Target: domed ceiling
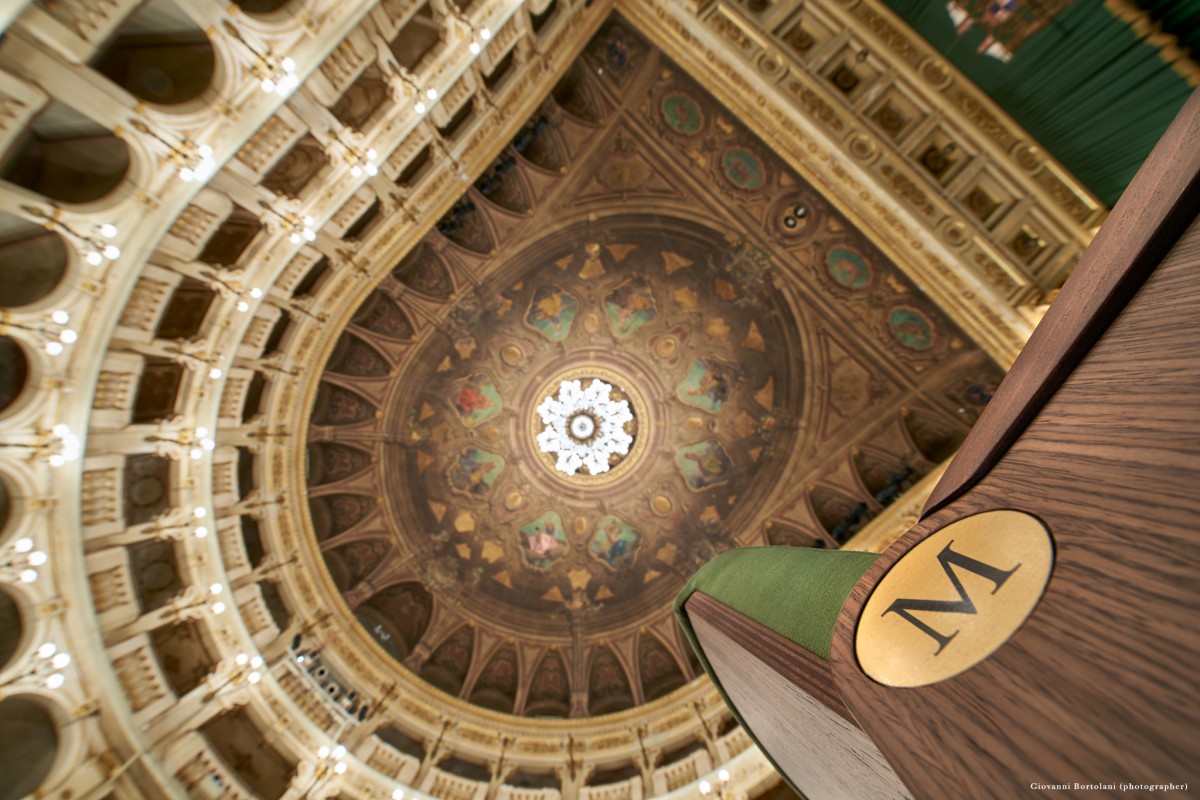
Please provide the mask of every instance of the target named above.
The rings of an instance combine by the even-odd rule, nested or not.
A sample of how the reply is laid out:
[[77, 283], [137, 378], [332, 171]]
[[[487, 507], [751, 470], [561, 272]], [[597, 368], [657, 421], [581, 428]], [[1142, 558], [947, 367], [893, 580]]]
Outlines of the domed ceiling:
[[[837, 547], [882, 507], [954, 449], [1002, 373], [855, 228], [675, 66], [615, 18], [605, 26], [531, 121], [418, 246], [370, 293], [333, 347], [314, 401], [306, 450], [310, 517], [332, 582], [363, 628], [394, 661], [440, 689], [487, 708], [516, 714], [565, 717], [611, 713], [665, 695], [699, 673], [671, 617], [671, 600], [694, 570], [722, 549], [750, 545]], [[545, 426], [536, 409], [566, 380], [603, 381], [630, 410], [628, 451], [611, 457], [608, 471], [564, 473], [536, 441]]]

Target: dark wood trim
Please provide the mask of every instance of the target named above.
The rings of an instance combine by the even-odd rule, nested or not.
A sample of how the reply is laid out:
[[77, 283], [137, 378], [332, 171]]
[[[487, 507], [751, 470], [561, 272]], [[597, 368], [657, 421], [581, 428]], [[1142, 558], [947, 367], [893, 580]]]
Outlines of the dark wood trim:
[[1195, 91], [1130, 184], [1010, 371], [930, 496], [921, 514], [924, 518], [952, 501], [984, 476], [1036, 416], [1169, 251], [1200, 210], [1200, 90]]
[[[979, 481], [907, 532], [872, 565], [852, 591], [835, 626], [830, 662], [841, 697], [908, 787], [920, 798], [1009, 798], [1037, 794], [1032, 785], [1114, 784], [1145, 781], [1132, 775], [1172, 775], [1160, 781], [1197, 785], [1200, 775], [1200, 694], [1193, 667], [1200, 659], [1200, 638], [1193, 633], [1200, 614], [1200, 531], [1200, 415], [1200, 222], [1198, 218], [1119, 316], [1021, 434]], [[856, 628], [869, 594], [895, 562], [930, 534], [965, 516], [1006, 507], [1037, 516], [1054, 536], [1055, 568], [1044, 595], [1025, 624], [986, 660], [950, 679], [917, 688], [897, 689], [881, 685], [862, 672], [856, 658]], [[1096, 793], [1074, 788], [1053, 792], [1056, 796], [1086, 798]], [[954, 626], [954, 614], [929, 614], [937, 626]], [[947, 580], [943, 596], [955, 596]]]
[[829, 662], [752, 619], [701, 592], [695, 592], [684, 606], [690, 618], [704, 621], [719, 631], [756, 659], [764, 663], [806, 693], [854, 725], [859, 725], [843, 701], [835, 683]]

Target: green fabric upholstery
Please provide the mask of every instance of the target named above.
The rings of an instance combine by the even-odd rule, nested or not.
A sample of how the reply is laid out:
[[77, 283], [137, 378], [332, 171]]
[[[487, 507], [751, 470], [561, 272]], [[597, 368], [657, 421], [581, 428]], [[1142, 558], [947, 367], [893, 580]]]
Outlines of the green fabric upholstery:
[[[685, 610], [685, 604], [694, 592], [699, 591], [754, 620], [822, 658], [828, 659], [834, 624], [853, 587], [878, 556], [872, 553], [788, 547], [749, 547], [726, 551], [697, 571], [675, 599], [676, 616], [700, 662], [739, 723], [780, 774], [784, 775], [744, 721], [722, 686], [698, 642]], [[788, 780], [789, 786], [799, 794], [799, 790]]]

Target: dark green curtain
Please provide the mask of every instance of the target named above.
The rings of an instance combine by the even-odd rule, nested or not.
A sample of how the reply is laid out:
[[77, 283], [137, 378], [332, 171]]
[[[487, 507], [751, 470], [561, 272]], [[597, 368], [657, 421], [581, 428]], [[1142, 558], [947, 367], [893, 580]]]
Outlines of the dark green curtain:
[[[1129, 25], [1105, 8], [1103, 0], [1078, 0], [1056, 17], [1050, 25], [1028, 38], [1007, 63], [975, 51], [986, 35], [978, 23], [959, 37], [942, 0], [885, 0], [887, 4], [992, 98], [1108, 206], [1113, 205], [1190, 94], [1187, 80], [1163, 60], [1157, 47], [1138, 37]], [[1146, 12], [1183, 41], [1195, 41], [1200, 12], [1200, 0], [1145, 0]]]

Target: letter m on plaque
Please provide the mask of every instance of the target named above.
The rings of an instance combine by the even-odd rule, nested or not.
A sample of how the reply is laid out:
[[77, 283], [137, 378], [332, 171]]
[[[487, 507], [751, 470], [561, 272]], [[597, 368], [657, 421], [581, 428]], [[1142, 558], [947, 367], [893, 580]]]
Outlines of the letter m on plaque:
[[938, 561], [959, 597], [955, 600], [936, 600], [913, 598], [896, 598], [883, 614], [895, 613], [933, 639], [938, 646], [935, 656], [940, 654], [959, 631], [944, 635], [915, 616], [913, 612], [927, 612], [965, 614], [976, 614], [976, 608], [955, 571], [956, 567], [983, 577], [993, 584], [992, 594], [996, 593], [1009, 577], [1020, 567], [1020, 563], [1008, 570], [1002, 570], [952, 550], [953, 540], [936, 556]]

